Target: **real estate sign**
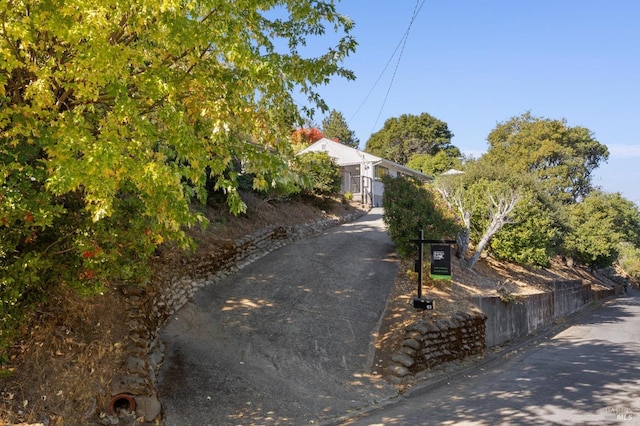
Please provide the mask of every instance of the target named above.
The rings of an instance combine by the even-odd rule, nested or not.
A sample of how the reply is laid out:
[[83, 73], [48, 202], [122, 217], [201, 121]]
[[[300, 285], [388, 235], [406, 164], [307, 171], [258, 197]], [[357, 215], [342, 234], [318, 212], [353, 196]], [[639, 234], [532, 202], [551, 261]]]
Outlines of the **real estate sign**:
[[431, 244], [431, 264], [430, 275], [432, 279], [452, 280], [451, 265], [451, 255], [450, 246], [447, 244]]

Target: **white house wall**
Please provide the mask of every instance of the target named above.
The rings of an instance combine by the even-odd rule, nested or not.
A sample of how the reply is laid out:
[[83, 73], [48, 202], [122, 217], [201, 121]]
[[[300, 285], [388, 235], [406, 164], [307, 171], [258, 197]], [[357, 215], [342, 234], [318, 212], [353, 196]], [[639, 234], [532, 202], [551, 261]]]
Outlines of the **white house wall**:
[[[338, 142], [323, 138], [303, 150], [299, 154], [310, 152], [326, 152], [343, 169], [342, 192], [353, 192], [354, 201], [381, 207], [384, 193], [384, 184], [375, 178], [375, 166], [379, 165], [388, 169], [390, 177], [397, 177], [403, 175], [411, 175], [427, 181], [432, 178], [419, 172], [368, 153], [360, 151]], [[360, 193], [353, 191], [349, 176], [345, 174], [351, 172], [351, 179], [359, 179]], [[360, 177], [352, 175], [357, 166], [360, 170]]]

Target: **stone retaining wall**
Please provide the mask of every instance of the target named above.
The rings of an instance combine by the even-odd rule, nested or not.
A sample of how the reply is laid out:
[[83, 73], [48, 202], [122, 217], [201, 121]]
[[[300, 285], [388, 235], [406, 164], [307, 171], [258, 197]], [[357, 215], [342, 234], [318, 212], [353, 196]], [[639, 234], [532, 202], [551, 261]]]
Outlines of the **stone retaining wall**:
[[[119, 374], [111, 381], [109, 389], [112, 399], [133, 397], [136, 404], [136, 415], [151, 423], [161, 415], [161, 406], [155, 390], [155, 380], [157, 369], [162, 359], [163, 348], [157, 337], [159, 331], [169, 317], [186, 304], [199, 288], [216, 283], [262, 257], [293, 241], [317, 234], [333, 226], [354, 220], [365, 214], [364, 210], [337, 218], [328, 218], [313, 223], [291, 226], [274, 226], [265, 228], [226, 244], [203, 256], [184, 260], [178, 272], [174, 270], [163, 275], [159, 275], [145, 288], [130, 287], [122, 290], [132, 299], [140, 301], [140, 312], [127, 320], [130, 331], [125, 350], [127, 356]], [[120, 424], [114, 416], [106, 416], [115, 425]]]
[[555, 319], [575, 312], [590, 302], [614, 295], [614, 289], [592, 290], [590, 285], [583, 284], [581, 280], [567, 280], [550, 283], [550, 292], [515, 297], [512, 301], [504, 301], [499, 297], [475, 297], [471, 299], [481, 312], [465, 313], [456, 313], [448, 320], [427, 321], [422, 319], [408, 326], [400, 350], [392, 356], [392, 360], [389, 366], [392, 381], [397, 384], [409, 384], [428, 375], [428, 370], [441, 364], [453, 361], [460, 361], [474, 355], [482, 354], [485, 348], [494, 346], [515, 339], [524, 337], [552, 324]]
[[485, 346], [485, 315], [477, 312], [470, 313], [459, 312], [452, 315], [450, 319], [430, 321], [422, 319], [406, 327], [405, 334], [400, 350], [393, 355], [389, 370], [392, 374], [390, 380], [397, 384], [410, 384], [425, 375], [427, 370], [443, 363], [465, 359], [471, 356], [483, 353]]

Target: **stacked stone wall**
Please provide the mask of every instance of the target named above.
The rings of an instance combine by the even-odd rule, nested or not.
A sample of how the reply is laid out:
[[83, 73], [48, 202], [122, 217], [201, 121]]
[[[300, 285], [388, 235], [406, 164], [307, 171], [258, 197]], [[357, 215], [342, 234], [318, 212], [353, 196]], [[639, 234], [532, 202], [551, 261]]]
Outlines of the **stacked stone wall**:
[[392, 360], [389, 370], [392, 374], [391, 381], [397, 384], [410, 384], [425, 375], [427, 370], [442, 364], [454, 361], [460, 361], [474, 355], [482, 354], [485, 347], [485, 326], [486, 316], [481, 313], [474, 313], [458, 312], [449, 318], [431, 321], [422, 319], [406, 327], [400, 350], [392, 356]]
[[343, 223], [353, 221], [365, 213], [360, 211], [338, 218], [329, 218], [311, 223], [293, 226], [274, 226], [261, 229], [251, 234], [217, 247], [206, 255], [184, 260], [180, 266], [180, 274], [173, 270], [166, 274], [157, 276], [155, 281], [150, 286], [150, 291], [146, 308], [148, 321], [147, 326], [150, 335], [154, 337], [170, 315], [184, 306], [200, 288], [217, 283], [260, 258], [292, 242], [321, 232], [330, 227]]
[[428, 375], [428, 371], [442, 364], [463, 360], [471, 356], [482, 354], [485, 347], [490, 347], [530, 335], [552, 324], [555, 319], [576, 312], [586, 304], [614, 295], [614, 289], [595, 289], [579, 280], [567, 280], [550, 283], [550, 292], [515, 297], [513, 301], [505, 301], [496, 296], [482, 296], [470, 298], [472, 302], [481, 312], [457, 313], [447, 320], [442, 319], [430, 321], [422, 319], [408, 326], [404, 331], [405, 335], [399, 351], [393, 355], [389, 369], [392, 381], [397, 384], [409, 384]]

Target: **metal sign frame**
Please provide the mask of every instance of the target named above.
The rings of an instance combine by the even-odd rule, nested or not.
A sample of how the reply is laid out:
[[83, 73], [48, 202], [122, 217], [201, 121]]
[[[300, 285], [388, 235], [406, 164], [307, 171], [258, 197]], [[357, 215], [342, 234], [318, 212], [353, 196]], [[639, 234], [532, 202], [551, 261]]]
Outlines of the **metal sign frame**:
[[417, 297], [413, 297], [413, 305], [415, 309], [430, 310], [434, 309], [433, 299], [427, 299], [422, 297], [422, 286], [423, 246], [426, 244], [456, 244], [456, 240], [444, 240], [424, 239], [424, 232], [422, 228], [419, 232], [419, 238], [411, 241], [418, 245], [418, 259], [415, 266], [416, 271], [418, 274], [418, 282]]

